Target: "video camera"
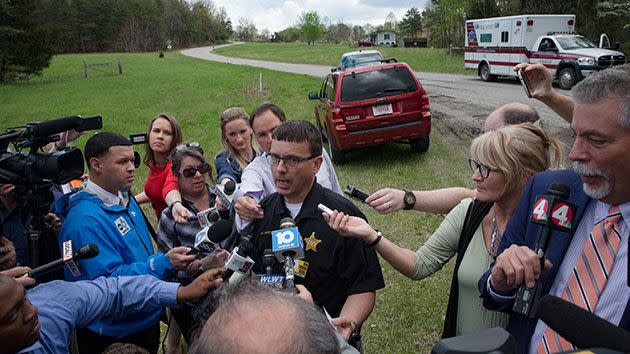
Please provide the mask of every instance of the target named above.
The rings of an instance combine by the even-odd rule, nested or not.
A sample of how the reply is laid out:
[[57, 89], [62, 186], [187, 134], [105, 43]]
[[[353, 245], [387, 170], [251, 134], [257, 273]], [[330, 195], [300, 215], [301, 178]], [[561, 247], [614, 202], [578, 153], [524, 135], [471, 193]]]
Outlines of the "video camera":
[[[79, 116], [74, 116], [41, 122], [32, 122], [20, 127], [9, 128], [4, 134], [0, 134], [0, 184], [11, 184], [15, 185], [13, 196], [17, 204], [29, 212], [31, 217], [25, 231], [29, 247], [29, 266], [34, 267], [60, 257], [56, 237], [49, 225], [45, 224], [44, 217], [49, 211], [54, 200], [52, 189], [54, 184], [64, 184], [82, 176], [84, 171], [83, 155], [80, 149], [73, 147], [69, 147], [61, 151], [46, 153], [42, 151], [43, 147], [60, 139], [60, 133], [70, 130], [80, 132], [102, 128], [102, 117], [98, 116], [86, 118]], [[10, 151], [9, 145], [13, 147]]]
[[[79, 116], [74, 116], [43, 122], [31, 122], [22, 127], [9, 128], [6, 133], [0, 135], [0, 183], [8, 183], [18, 185], [37, 185], [49, 181], [56, 184], [64, 184], [82, 175], [84, 171], [83, 156], [79, 148], [70, 147], [64, 150], [50, 153], [42, 153], [37, 151], [48, 144], [59, 140], [59, 134], [65, 131], [73, 129], [78, 132], [102, 128], [102, 117], [98, 116], [87, 118], [83, 118]], [[13, 145], [15, 152], [8, 152], [9, 143]], [[30, 152], [21, 152], [26, 149], [30, 149]]]

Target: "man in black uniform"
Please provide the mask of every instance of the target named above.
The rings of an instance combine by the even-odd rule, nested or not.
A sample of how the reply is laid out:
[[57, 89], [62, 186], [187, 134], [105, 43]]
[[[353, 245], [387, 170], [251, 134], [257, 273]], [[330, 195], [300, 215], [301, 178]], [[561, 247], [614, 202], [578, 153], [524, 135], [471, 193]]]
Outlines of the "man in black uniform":
[[[322, 140], [318, 131], [309, 121], [285, 121], [274, 130], [270, 153], [267, 156], [272, 167], [272, 172], [277, 191], [260, 202], [265, 216], [251, 225], [252, 242], [257, 246], [254, 257], [256, 273], [265, 273], [262, 258], [265, 249], [272, 249], [271, 231], [279, 229], [280, 220], [286, 217], [293, 217], [304, 240], [305, 248], [305, 260], [308, 264], [303, 277], [297, 276], [295, 281], [304, 285], [311, 292], [315, 303], [325, 308], [331, 316], [340, 318], [336, 323], [340, 334], [347, 340], [367, 318], [374, 307], [376, 290], [385, 287], [378, 259], [373, 249], [366, 247], [365, 242], [352, 238], [345, 238], [331, 229], [323, 219], [316, 206], [321, 203], [334, 210], [365, 218], [358, 208], [345, 198], [318, 184], [315, 176], [322, 163]], [[273, 273], [280, 274], [281, 264], [275, 264]]]

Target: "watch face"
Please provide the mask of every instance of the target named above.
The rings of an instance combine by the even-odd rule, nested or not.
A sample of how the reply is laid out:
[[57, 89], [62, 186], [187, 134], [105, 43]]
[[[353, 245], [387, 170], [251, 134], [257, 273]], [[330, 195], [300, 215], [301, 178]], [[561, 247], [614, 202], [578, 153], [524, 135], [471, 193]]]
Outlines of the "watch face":
[[413, 208], [415, 205], [416, 200], [415, 196], [411, 190], [405, 190], [404, 201], [406, 205], [405, 207], [409, 209]]

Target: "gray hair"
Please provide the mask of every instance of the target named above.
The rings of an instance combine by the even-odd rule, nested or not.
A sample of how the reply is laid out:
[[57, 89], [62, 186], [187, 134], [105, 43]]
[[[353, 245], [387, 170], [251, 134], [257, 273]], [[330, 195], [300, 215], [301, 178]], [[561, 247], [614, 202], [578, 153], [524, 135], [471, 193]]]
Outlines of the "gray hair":
[[572, 88], [574, 98], [578, 103], [583, 104], [593, 103], [603, 99], [611, 98], [619, 101], [621, 114], [618, 122], [625, 129], [630, 130], [630, 64], [625, 64], [603, 70], [592, 74]]
[[[219, 287], [218, 305], [204, 326], [198, 338], [189, 349], [189, 354], [206, 353], [219, 353], [224, 354], [248, 352], [247, 344], [252, 343], [260, 345], [258, 352], [277, 353], [340, 353], [339, 343], [333, 328], [322, 313], [314, 306], [297, 297], [259, 286], [253, 281], [247, 280], [230, 289], [227, 285]], [[273, 347], [265, 347], [265, 339], [273, 342]], [[253, 322], [246, 322], [253, 318]]]

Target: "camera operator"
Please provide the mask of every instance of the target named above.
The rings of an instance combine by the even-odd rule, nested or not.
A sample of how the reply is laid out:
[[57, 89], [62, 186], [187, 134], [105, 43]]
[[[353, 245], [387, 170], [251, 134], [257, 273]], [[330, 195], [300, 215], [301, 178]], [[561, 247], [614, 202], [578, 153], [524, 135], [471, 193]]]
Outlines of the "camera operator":
[[[173, 175], [177, 180], [177, 188], [181, 194], [182, 199], [181, 204], [193, 215], [202, 214], [215, 206], [216, 195], [206, 181], [206, 173], [213, 180], [211, 167], [205, 159], [203, 149], [196, 144], [183, 143], [176, 146], [171, 154], [172, 170]], [[172, 213], [174, 205], [172, 204], [163, 211], [159, 221], [157, 233], [157, 241], [158, 249], [162, 252], [167, 252], [177, 246], [194, 247], [196, 236], [204, 227], [198, 218], [186, 223], [176, 223]], [[207, 269], [223, 265], [228, 253], [224, 249], [193, 261], [191, 261], [186, 270], [178, 273], [177, 278], [179, 282], [186, 284], [195, 276]], [[196, 327], [190, 314], [190, 307], [185, 305], [178, 309], [172, 309], [173, 315], [187, 342], [190, 343], [190, 335]], [[223, 210], [220, 217], [226, 220], [229, 216], [227, 210]], [[216, 208], [211, 212], [217, 212]]]
[[[89, 167], [89, 179], [80, 191], [70, 197], [69, 210], [61, 230], [60, 242], [72, 240], [74, 245], [79, 247], [88, 243], [96, 243], [100, 250], [99, 256], [83, 261], [80, 266], [81, 275], [75, 276], [66, 269], [66, 280], [88, 280], [103, 276], [139, 275], [148, 274], [161, 279], [174, 269], [183, 270], [196, 256], [185, 254], [191, 250], [187, 247], [178, 247], [171, 250], [166, 254], [154, 254], [152, 242], [140, 208], [129, 195], [129, 188], [134, 180], [134, 155], [131, 143], [127, 138], [112, 132], [101, 132], [88, 139], [85, 146], [85, 159]], [[162, 311], [154, 308], [142, 311], [124, 318], [108, 319], [92, 323], [88, 328], [79, 330], [77, 336], [80, 351], [99, 353], [110, 343], [122, 340], [136, 344], [152, 352], [157, 352], [159, 337], [159, 321]]]
[[[12, 277], [0, 273], [0, 296], [3, 300], [0, 305], [0, 353], [68, 353], [71, 333], [74, 329], [88, 326], [103, 318], [118, 319], [148, 310], [159, 311], [164, 306], [175, 306], [184, 302], [196, 300], [206, 295], [209, 290], [221, 284], [222, 280], [220, 276], [224, 269], [218, 268], [206, 272], [188, 286], [160, 281], [151, 276], [117, 277], [108, 278], [100, 277], [94, 280], [74, 282], [55, 281], [37, 286], [27, 291]], [[93, 348], [88, 348], [85, 352], [94, 353]]]
[[19, 207], [13, 195], [14, 185], [10, 184], [0, 184], [0, 227], [2, 239], [0, 239], [1, 246], [0, 251], [0, 269], [6, 269], [14, 266], [17, 264], [28, 265], [28, 249], [27, 240], [24, 235], [25, 229], [27, 223], [28, 215], [24, 215], [23, 208]]

